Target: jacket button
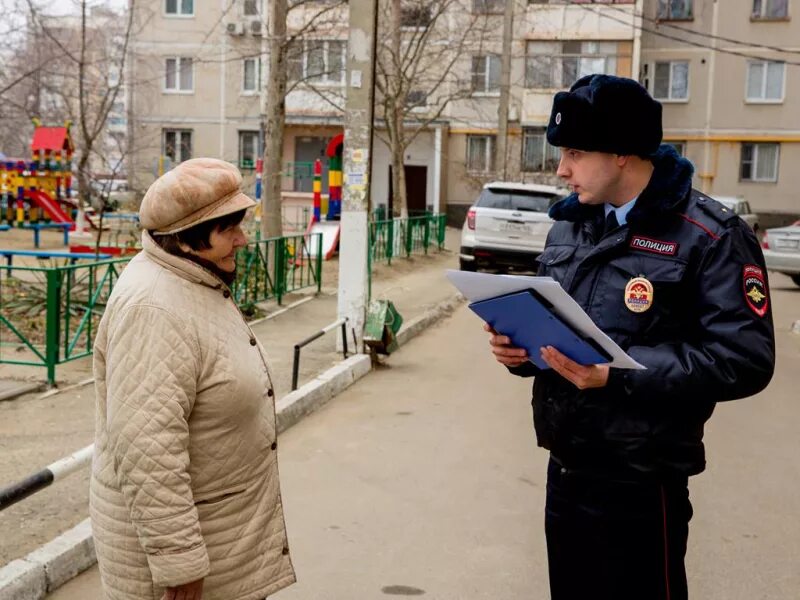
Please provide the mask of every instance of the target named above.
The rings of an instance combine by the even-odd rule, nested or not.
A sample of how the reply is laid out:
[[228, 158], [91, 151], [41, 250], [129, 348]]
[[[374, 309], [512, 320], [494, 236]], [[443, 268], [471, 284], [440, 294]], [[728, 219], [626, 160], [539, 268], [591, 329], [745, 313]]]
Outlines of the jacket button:
[[274, 450], [278, 449], [277, 448], [277, 442], [273, 442], [271, 445], [271, 449]]
[[252, 346], [256, 346], [257, 342], [255, 338], [250, 338], [250, 345]]
[[224, 298], [229, 298], [231, 294], [230, 293], [228, 290], [224, 290], [223, 293]]
[[284, 547], [282, 550], [282, 553], [284, 556], [289, 554], [289, 549], [288, 547]]
[[272, 397], [274, 396], [274, 392], [273, 389], [270, 388], [267, 392], [268, 397]]

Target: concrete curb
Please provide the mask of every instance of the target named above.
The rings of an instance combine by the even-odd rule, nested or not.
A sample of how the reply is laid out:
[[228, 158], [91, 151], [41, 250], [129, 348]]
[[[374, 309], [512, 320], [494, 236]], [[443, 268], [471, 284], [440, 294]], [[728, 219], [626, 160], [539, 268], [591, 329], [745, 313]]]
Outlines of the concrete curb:
[[0, 401], [11, 400], [25, 394], [38, 391], [44, 387], [44, 383], [29, 383], [21, 382], [16, 388], [0, 393]]
[[13, 561], [0, 570], [0, 600], [36, 600], [40, 599], [94, 564], [96, 560], [89, 518], [73, 528], [31, 553], [27, 557]]
[[397, 335], [398, 344], [402, 346], [414, 337], [418, 335], [437, 322], [453, 313], [458, 306], [464, 301], [464, 297], [459, 294], [453, 296], [449, 299], [440, 303], [436, 306], [403, 326]]
[[[39, 600], [83, 571], [95, 564], [96, 560], [89, 518], [22, 559], [15, 560], [0, 569], [0, 600]], [[343, 361], [279, 400], [276, 405], [278, 433], [283, 432], [300, 421], [307, 415], [321, 407], [372, 370], [371, 358], [367, 355], [357, 354]], [[465, 300], [461, 295], [455, 295], [407, 323], [398, 333], [398, 343], [402, 346], [440, 320], [450, 315]]]

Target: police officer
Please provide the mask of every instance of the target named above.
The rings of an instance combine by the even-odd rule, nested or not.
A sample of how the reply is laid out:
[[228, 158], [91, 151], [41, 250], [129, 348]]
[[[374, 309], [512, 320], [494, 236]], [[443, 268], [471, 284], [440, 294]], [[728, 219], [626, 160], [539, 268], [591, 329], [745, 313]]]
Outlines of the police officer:
[[774, 338], [769, 291], [763, 256], [754, 234], [743, 221], [716, 201], [691, 188], [693, 166], [667, 145], [662, 145], [661, 106], [635, 80], [592, 74], [555, 96], [547, 132], [548, 143], [561, 148], [558, 174], [574, 192], [551, 208], [550, 215], [555, 221], [539, 261], [539, 275], [553, 277], [581, 306], [596, 324], [647, 370], [624, 370], [602, 365], [580, 366], [551, 346], [540, 350], [550, 369], [539, 371], [510, 340], [487, 327], [494, 356], [516, 376], [534, 376], [533, 411], [538, 444], [550, 450], [545, 521], [552, 600], [674, 600], [688, 597], [684, 562], [691, 509], [686, 478], [704, 470], [703, 426], [718, 402], [750, 396], [766, 388], [774, 369]]

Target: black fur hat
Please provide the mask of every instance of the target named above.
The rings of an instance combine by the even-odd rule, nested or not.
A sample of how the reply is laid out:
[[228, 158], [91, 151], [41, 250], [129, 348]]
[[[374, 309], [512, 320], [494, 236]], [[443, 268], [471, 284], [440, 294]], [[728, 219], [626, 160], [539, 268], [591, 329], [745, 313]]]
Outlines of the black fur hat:
[[578, 80], [568, 92], [560, 92], [556, 94], [547, 131], [547, 140], [553, 146], [626, 155], [650, 156], [658, 150], [662, 137], [662, 105], [650, 96], [646, 89], [637, 82], [631, 79], [607, 75], [589, 75]]

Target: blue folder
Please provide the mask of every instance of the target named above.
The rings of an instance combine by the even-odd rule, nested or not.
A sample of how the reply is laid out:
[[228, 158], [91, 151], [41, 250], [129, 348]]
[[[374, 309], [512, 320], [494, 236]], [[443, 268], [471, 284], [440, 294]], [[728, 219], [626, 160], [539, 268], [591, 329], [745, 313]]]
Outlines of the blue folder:
[[585, 337], [552, 312], [550, 304], [534, 290], [526, 290], [472, 303], [468, 307], [499, 333], [510, 338], [513, 345], [527, 350], [529, 358], [537, 367], [543, 370], [551, 368], [541, 359], [540, 347], [552, 346], [574, 361], [582, 365], [600, 364], [610, 362], [611, 358], [594, 340]]

